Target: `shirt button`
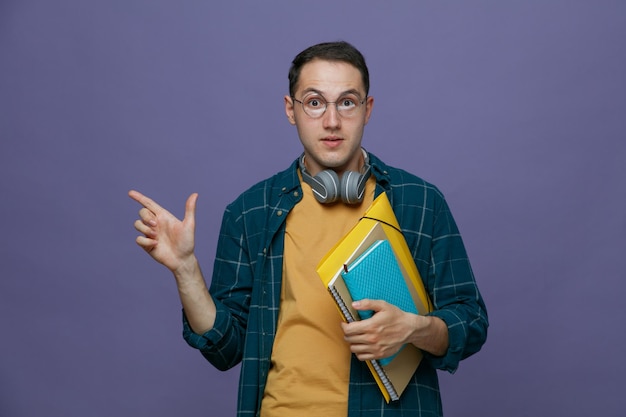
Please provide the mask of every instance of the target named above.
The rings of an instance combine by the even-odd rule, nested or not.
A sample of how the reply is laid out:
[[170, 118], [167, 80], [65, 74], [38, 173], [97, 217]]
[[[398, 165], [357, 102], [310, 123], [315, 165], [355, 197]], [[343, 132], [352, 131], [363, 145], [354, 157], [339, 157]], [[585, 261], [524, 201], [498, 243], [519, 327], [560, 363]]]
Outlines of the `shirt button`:
[[282, 210], [278, 210], [276, 214], [278, 215], [276, 216], [282, 216], [283, 212]]
[[298, 197], [299, 196], [299, 192], [297, 191], [296, 191], [293, 193], [294, 197]]

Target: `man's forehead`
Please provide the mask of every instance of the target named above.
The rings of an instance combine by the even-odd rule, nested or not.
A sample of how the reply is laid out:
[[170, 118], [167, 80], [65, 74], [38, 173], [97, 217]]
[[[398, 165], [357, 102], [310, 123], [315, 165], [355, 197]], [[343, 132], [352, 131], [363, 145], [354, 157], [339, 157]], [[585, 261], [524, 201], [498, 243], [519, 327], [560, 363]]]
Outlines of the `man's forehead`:
[[356, 67], [349, 63], [341, 61], [332, 61], [316, 59], [303, 65], [301, 69], [297, 84], [297, 90], [314, 90], [320, 92], [336, 92], [355, 91], [362, 92], [364, 87], [361, 73]]

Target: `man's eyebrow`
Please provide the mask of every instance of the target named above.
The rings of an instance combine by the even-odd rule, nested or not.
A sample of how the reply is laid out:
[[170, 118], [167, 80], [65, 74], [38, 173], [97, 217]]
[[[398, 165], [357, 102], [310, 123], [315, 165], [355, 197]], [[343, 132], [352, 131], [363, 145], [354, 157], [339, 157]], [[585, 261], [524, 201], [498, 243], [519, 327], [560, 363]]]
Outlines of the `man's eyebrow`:
[[305, 89], [302, 92], [303, 96], [304, 95], [311, 93], [314, 93], [320, 95], [324, 95], [318, 90], [310, 87]]
[[[356, 89], [350, 89], [339, 93], [338, 98], [351, 94], [358, 96], [360, 99], [361, 95], [360, 92]], [[311, 88], [304, 89], [302, 92], [303, 96], [310, 93], [314, 93], [319, 95], [326, 99], [326, 98], [322, 92], [314, 88], [310, 87]]]

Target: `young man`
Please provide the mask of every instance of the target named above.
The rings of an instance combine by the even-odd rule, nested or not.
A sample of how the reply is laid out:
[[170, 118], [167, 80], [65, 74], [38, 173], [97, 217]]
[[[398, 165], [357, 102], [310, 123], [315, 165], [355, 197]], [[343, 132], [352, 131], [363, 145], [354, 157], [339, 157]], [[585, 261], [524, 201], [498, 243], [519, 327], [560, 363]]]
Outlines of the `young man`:
[[[184, 338], [217, 368], [226, 370], [242, 362], [237, 413], [241, 416], [365, 416], [442, 416], [436, 369], [454, 371], [462, 359], [478, 351], [486, 339], [488, 323], [485, 307], [475, 282], [460, 235], [444, 199], [436, 187], [407, 172], [389, 166], [360, 147], [364, 129], [372, 113], [374, 99], [368, 95], [369, 75], [362, 53], [343, 41], [312, 46], [295, 57], [289, 73], [289, 95], [284, 98], [287, 119], [296, 127], [305, 152], [289, 168], [253, 186], [225, 209], [210, 288], [208, 290], [194, 254], [194, 231], [197, 194], [190, 195], [182, 222], [140, 192], [132, 191], [128, 194], [143, 206], [134, 227], [141, 233], [136, 243], [173, 272], [184, 311]], [[343, 323], [315, 269], [322, 256], [355, 225], [377, 194], [387, 193], [435, 308], [427, 317], [406, 313], [380, 300], [360, 300], [354, 308], [375, 311], [373, 318], [349, 324]], [[364, 361], [389, 356], [406, 343], [412, 343], [424, 352], [424, 359], [400, 400], [386, 404]]]

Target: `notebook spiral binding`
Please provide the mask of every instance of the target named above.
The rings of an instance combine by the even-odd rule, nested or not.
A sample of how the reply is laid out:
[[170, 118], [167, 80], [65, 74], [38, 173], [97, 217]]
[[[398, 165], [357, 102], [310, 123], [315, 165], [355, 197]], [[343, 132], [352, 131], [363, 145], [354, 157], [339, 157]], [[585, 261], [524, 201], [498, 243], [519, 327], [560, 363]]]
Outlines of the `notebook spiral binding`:
[[[388, 378], [385, 372], [378, 362], [377, 360], [369, 360], [375, 370], [381, 381], [383, 385], [389, 394], [392, 401], [400, 400], [397, 392]], [[344, 301], [340, 295], [335, 288], [329, 286], [328, 289], [331, 294], [335, 300], [347, 322], [350, 323], [354, 322], [355, 320], [350, 311], [347, 307]]]

